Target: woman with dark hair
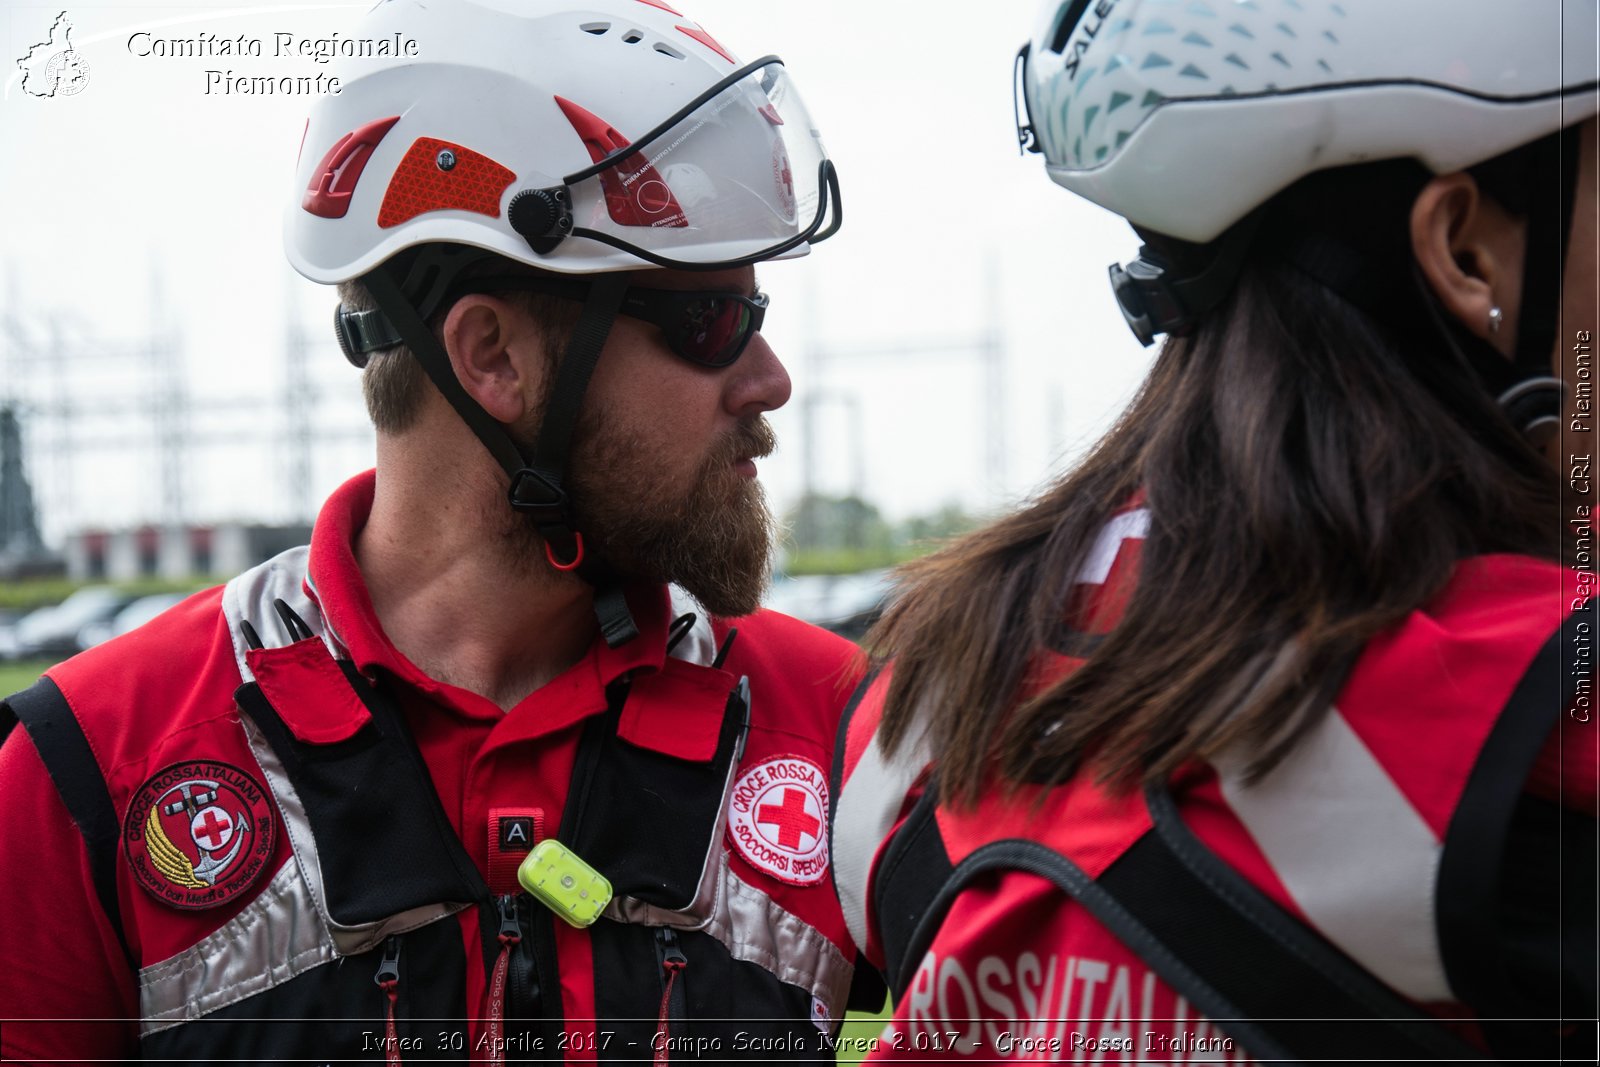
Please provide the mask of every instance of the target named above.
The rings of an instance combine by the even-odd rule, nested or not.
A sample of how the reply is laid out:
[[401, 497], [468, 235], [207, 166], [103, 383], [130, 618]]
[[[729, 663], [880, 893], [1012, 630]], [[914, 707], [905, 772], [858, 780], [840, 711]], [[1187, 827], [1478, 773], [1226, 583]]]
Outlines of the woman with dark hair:
[[1022, 510], [906, 568], [900, 597], [868, 640], [886, 666], [864, 685], [846, 725], [835, 775], [835, 878], [858, 944], [889, 980], [897, 1009], [875, 1055], [942, 1060], [1429, 1059], [1594, 1055], [1596, 779], [1592, 345], [1596, 325], [1596, 12], [1592, 0], [1466, 5], [1451, 0], [1243, 3], [1053, 0], [1018, 66], [1028, 119], [1020, 132], [1058, 183], [1127, 217], [1145, 242], [1137, 261], [1110, 271], [1117, 299], [1140, 340], [1169, 335], [1138, 397], [1088, 459]]

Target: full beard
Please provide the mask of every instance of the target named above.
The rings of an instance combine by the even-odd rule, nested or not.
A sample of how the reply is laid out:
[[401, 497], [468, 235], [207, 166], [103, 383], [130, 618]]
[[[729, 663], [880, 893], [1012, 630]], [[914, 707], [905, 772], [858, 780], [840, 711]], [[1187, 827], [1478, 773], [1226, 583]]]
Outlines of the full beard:
[[[713, 446], [686, 486], [670, 484], [660, 476], [660, 461], [637, 435], [600, 431], [586, 419], [581, 421], [571, 453], [573, 458], [567, 481], [587, 557], [607, 567], [622, 581], [677, 583], [717, 617], [739, 617], [756, 611], [769, 579], [774, 520], [760, 483], [735, 471], [737, 460], [769, 456], [777, 443], [769, 422], [759, 417], [736, 427]], [[512, 550], [529, 563], [544, 556], [543, 540], [523, 516], [515, 516]]]

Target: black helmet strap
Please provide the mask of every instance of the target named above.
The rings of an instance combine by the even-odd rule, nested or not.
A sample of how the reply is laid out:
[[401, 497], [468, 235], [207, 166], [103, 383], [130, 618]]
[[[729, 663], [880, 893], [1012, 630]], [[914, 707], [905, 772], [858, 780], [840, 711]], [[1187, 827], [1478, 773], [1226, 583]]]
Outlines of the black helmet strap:
[[391, 272], [396, 268], [385, 262], [360, 278], [395, 334], [406, 344], [436, 387], [504, 469], [514, 472], [523, 466], [520, 451], [503, 425], [489, 415], [463, 388], [453, 371], [443, 346], [426, 323], [422, 313], [404, 294], [400, 280]]
[[1539, 432], [1560, 423], [1562, 392], [1559, 379], [1552, 378], [1550, 360], [1558, 340], [1564, 272], [1575, 202], [1579, 149], [1577, 125], [1531, 145], [1530, 173], [1527, 178], [1526, 239], [1518, 317], [1518, 334], [1514, 357], [1519, 379], [1512, 392], [1520, 390], [1523, 397], [1540, 396], [1538, 403], [1502, 394], [1500, 400], [1510, 414], [1513, 401], [1528, 409], [1525, 432]]
[[[573, 505], [563, 485], [578, 416], [587, 387], [629, 283], [626, 273], [597, 273], [552, 385], [542, 425], [531, 456], [526, 458], [504, 425], [490, 415], [461, 387], [442, 344], [424, 320], [440, 303], [446, 291], [470, 260], [461, 257], [444, 268], [433, 261], [426, 295], [413, 302], [392, 263], [381, 264], [360, 279], [399, 338], [409, 347], [430, 379], [508, 475], [510, 506], [529, 515], [544, 540], [550, 564], [560, 570], [575, 570], [595, 588], [594, 607], [606, 642], [614, 648], [639, 635], [616, 576], [598, 558], [586, 558], [582, 536], [574, 527]], [[432, 260], [431, 249], [422, 249], [418, 263]]]
[[570, 338], [549, 393], [545, 415], [530, 459], [506, 470], [511, 481], [508, 496], [512, 507], [530, 516], [549, 546], [562, 557], [551, 556], [551, 564], [564, 568], [579, 565], [585, 555], [580, 536], [572, 528], [571, 503], [561, 484], [567, 470], [571, 444], [586, 389], [627, 287], [627, 275], [610, 273], [597, 275]]

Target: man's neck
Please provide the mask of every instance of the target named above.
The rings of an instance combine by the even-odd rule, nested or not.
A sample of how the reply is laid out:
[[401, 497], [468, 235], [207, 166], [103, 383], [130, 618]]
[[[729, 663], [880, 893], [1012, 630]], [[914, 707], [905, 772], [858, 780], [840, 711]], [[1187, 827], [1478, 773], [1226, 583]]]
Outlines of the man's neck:
[[472, 492], [471, 479], [406, 478], [404, 469], [398, 476], [387, 476], [380, 447], [379, 474], [370, 518], [356, 539], [355, 554], [380, 624], [397, 649], [430, 677], [481, 695], [506, 711], [580, 660], [596, 636], [591, 587], [574, 577], [553, 572], [539, 561], [513, 560], [498, 527], [480, 519], [482, 495]]

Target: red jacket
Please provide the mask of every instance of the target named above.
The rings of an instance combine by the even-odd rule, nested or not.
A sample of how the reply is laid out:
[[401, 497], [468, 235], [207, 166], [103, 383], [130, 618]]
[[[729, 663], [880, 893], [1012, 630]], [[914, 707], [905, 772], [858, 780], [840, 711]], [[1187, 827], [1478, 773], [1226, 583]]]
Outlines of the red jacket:
[[[494, 1036], [508, 1053], [587, 1060], [608, 1049], [649, 1057], [652, 1042], [714, 1036], [731, 1043], [739, 1026], [686, 1021], [775, 1015], [781, 1025], [746, 1026], [746, 1039], [813, 1045], [842, 1013], [854, 959], [827, 873], [826, 774], [841, 705], [860, 674], [852, 644], [771, 611], [730, 622], [700, 617], [668, 654], [668, 625], [688, 608], [662, 588], [629, 593], [642, 636], [614, 651], [598, 640], [584, 659], [505, 713], [480, 696], [429, 678], [395, 649], [379, 626], [351, 550], [373, 500], [370, 472], [341, 487], [320, 515], [311, 544], [181, 604], [146, 627], [49, 670], [89, 748], [118, 831], [110, 880], [96, 881], [96, 849], [86, 847], [26, 731], [16, 730], [0, 751], [0, 875], [7, 904], [0, 999], [12, 1020], [100, 1019], [94, 1024], [6, 1023], [6, 1057], [111, 1058], [133, 1056], [377, 1057], [387, 1050], [443, 1058], [487, 1058]], [[618, 895], [596, 926], [576, 930], [521, 894], [513, 872], [528, 847], [555, 836], [610, 876]], [[719, 668], [709, 665], [736, 625], [739, 633]], [[273, 609], [280, 597], [305, 626]], [[272, 1024], [283, 1017], [328, 1023]]]
[[[979, 1062], [991, 1058], [1169, 1061], [1186, 1057], [1247, 1062], [1249, 1026], [1221, 1028], [1184, 995], [1151, 929], [1108, 906], [1098, 888], [1126, 880], [1131, 857], [1165, 835], [1217, 860], [1218, 881], [1288, 917], [1314, 948], [1401, 1009], [1454, 1018], [1467, 1013], [1461, 988], [1494, 983], [1494, 952], [1481, 936], [1493, 923], [1474, 895], [1498, 880], [1500, 855], [1463, 796], [1507, 748], [1504, 711], [1575, 662], [1566, 644], [1583, 637], [1592, 609], [1561, 624], [1573, 607], [1559, 566], [1518, 557], [1490, 556], [1465, 562], [1434, 601], [1369, 645], [1328, 714], [1284, 764], [1255, 786], [1245, 785], [1237, 762], [1194, 763], [1168, 783], [1167, 796], [1114, 795], [1083, 775], [1053, 790], [988, 795], [975, 811], [953, 811], [924, 796], [929, 760], [915, 741], [886, 758], [875, 736], [890, 678], [886, 669], [864, 692], [850, 715], [836, 783], [835, 873], [852, 933], [897, 993], [894, 1021], [874, 1046], [873, 1058]], [[1564, 718], [1549, 700], [1509, 789], [1512, 803], [1523, 787], [1594, 819], [1596, 798], [1596, 736], [1583, 699]], [[1113, 518], [1092, 552], [1078, 591], [1093, 633], [1109, 632], [1135, 578], [1147, 513], [1136, 509]], [[1175, 870], [1171, 880], [1141, 885], [1156, 921], [1182, 912], [1186, 884]], [[1284, 989], [1284, 1015], [1315, 1016], [1323, 1005], [1298, 1002]], [[1592, 930], [1594, 900], [1573, 904]], [[1084, 661], [1061, 654], [1055, 669], [1070, 672]], [[1555, 998], [1544, 994], [1542, 1015], [1556, 1013]], [[1153, 832], [1167, 809], [1170, 836]], [[1527, 765], [1544, 748], [1530, 780]]]

